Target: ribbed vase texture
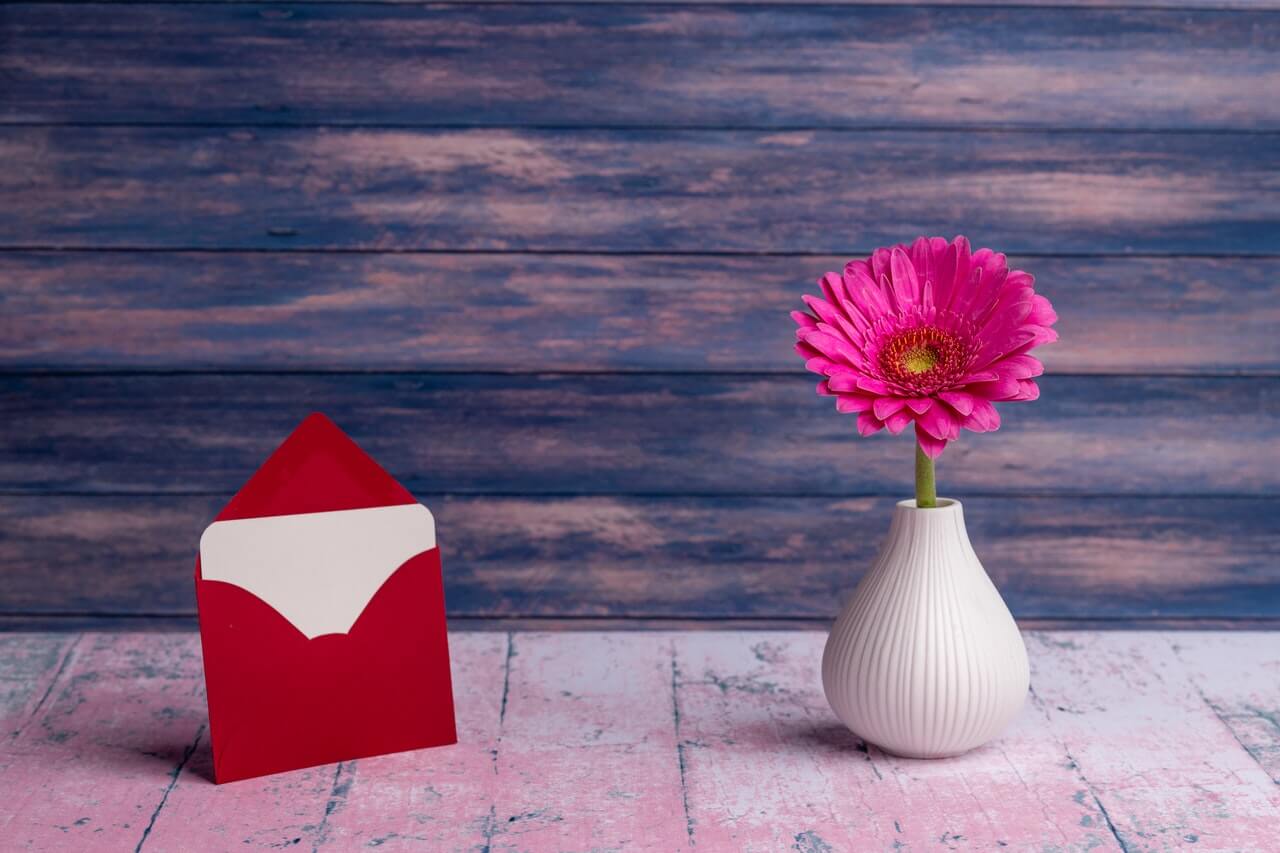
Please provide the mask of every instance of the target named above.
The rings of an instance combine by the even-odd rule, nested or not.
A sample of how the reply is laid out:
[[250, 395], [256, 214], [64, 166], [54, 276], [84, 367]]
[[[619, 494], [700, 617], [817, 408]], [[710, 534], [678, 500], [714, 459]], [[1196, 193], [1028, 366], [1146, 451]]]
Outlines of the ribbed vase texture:
[[898, 502], [887, 539], [877, 559], [838, 618], [825, 645], [822, 672], [827, 699], [840, 720], [864, 740], [897, 755], [920, 758], [948, 757], [966, 752], [996, 737], [1021, 709], [1029, 687], [1029, 668], [1024, 644], [1014, 619], [970, 545], [960, 502], [940, 499], [936, 508], [917, 509], [914, 500]]

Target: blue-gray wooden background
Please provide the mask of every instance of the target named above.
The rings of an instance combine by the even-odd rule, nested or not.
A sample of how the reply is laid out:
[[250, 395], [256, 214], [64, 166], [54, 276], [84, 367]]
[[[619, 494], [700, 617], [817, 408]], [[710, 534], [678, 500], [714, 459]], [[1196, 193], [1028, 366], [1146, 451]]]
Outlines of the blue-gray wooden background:
[[437, 512], [453, 624], [828, 620], [873, 555], [894, 500], [910, 494], [911, 440], [857, 437], [792, 355], [790, 310], [821, 273], [881, 244], [961, 231], [1034, 273], [1062, 316], [1039, 403], [1004, 406], [1004, 429], [953, 444], [938, 466], [942, 493], [964, 499], [977, 549], [1021, 620], [1116, 625], [1280, 622], [1280, 7], [1275, 0], [968, 4], [540, 2], [461, 3], [44, 3], [0, 5], [0, 627], [167, 626], [192, 623], [192, 565], [200, 529], [296, 422], [314, 409], [327, 412]]

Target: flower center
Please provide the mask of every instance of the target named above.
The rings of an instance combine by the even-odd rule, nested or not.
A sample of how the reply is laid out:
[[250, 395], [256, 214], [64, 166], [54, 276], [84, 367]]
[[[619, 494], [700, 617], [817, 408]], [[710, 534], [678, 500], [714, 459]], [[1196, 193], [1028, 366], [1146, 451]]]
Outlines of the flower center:
[[915, 374], [925, 373], [933, 368], [939, 360], [940, 356], [936, 349], [928, 345], [923, 345], [909, 350], [903, 355], [902, 366], [909, 372]]
[[952, 381], [964, 370], [967, 360], [967, 350], [961, 339], [952, 333], [933, 326], [922, 325], [897, 331], [890, 336], [880, 350], [879, 361], [884, 378], [914, 391], [927, 393]]

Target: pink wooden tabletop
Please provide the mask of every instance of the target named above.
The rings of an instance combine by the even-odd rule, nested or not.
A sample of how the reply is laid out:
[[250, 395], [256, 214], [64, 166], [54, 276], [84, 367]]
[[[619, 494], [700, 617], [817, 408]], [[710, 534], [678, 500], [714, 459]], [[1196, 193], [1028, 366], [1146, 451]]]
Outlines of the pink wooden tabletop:
[[1033, 632], [1026, 635], [1032, 663], [1032, 696], [1004, 738], [962, 758], [932, 762], [897, 759], [862, 743], [836, 723], [823, 697], [817, 671], [824, 636], [816, 632], [458, 633], [452, 637], [460, 742], [457, 746], [355, 761], [221, 786], [212, 785], [198, 639], [192, 634], [0, 634], [0, 849], [199, 851], [266, 848], [539, 851], [627, 849], [797, 851], [920, 849], [1151, 850], [1275, 850], [1280, 827], [1280, 637], [1267, 633]]

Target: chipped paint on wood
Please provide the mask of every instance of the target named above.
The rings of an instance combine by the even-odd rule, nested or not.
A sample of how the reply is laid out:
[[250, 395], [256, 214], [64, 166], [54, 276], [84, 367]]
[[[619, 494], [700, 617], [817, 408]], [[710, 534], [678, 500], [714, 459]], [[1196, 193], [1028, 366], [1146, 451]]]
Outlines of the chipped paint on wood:
[[0, 834], [7, 849], [64, 850], [130, 850], [148, 834], [178, 777], [191, 771], [187, 766], [206, 723], [198, 642], [190, 633], [165, 635], [87, 635], [81, 638], [45, 700], [20, 732], [0, 749]]
[[504, 706], [515, 639], [509, 633], [455, 633], [449, 638], [459, 743], [448, 747], [362, 759], [346, 764], [351, 769], [344, 782], [335, 778], [322, 827], [311, 838], [316, 845], [335, 849], [376, 848], [382, 850], [479, 850], [480, 838], [489, 836], [501, 781], [497, 771], [503, 736]]
[[[69, 634], [16, 634], [0, 634], [0, 737], [7, 735], [16, 737], [47, 700], [59, 675], [71, 663], [72, 653], [78, 644], [77, 636]], [[12, 580], [6, 575], [6, 584]]]
[[[1130, 850], [1169, 849], [1194, 844], [1213, 850], [1252, 850], [1270, 847], [1280, 822], [1280, 789], [1223, 723], [1190, 677], [1188, 665], [1173, 651], [1172, 641], [1195, 649], [1200, 635], [1163, 635], [1145, 632], [1087, 633], [1034, 634], [1030, 639], [1034, 713], [1042, 714], [1087, 783], [1085, 797], [1097, 799], [1117, 840]], [[1276, 663], [1280, 648], [1273, 635], [1253, 635], [1259, 642], [1258, 654]]]
[[1191, 681], [1205, 701], [1238, 742], [1276, 783], [1280, 786], [1280, 655], [1275, 648], [1280, 642], [1274, 635], [1249, 632], [1238, 633], [1179, 634], [1168, 637], [1175, 655], [1186, 667]]
[[1093, 801], [1077, 802], [1078, 777], [1053, 739], [1031, 714], [1023, 713], [999, 741], [948, 762], [899, 759], [859, 740], [835, 720], [823, 695], [819, 668], [825, 636], [819, 633], [784, 636], [745, 633], [728, 636], [709, 633], [680, 638], [680, 693], [686, 720], [689, 786], [698, 843], [711, 850], [840, 850], [945, 847], [992, 849], [1041, 841], [1047, 849], [1080, 850], [1109, 846], [1111, 838]]
[[1047, 850], [1266, 849], [1280, 820], [1280, 789], [1270, 775], [1280, 729], [1269, 716], [1276, 706], [1280, 645], [1274, 634], [1034, 632], [1028, 636], [1035, 696], [1002, 739], [958, 759], [931, 762], [897, 759], [863, 743], [838, 725], [823, 699], [817, 670], [824, 636], [817, 631], [611, 634], [463, 633], [452, 638], [461, 738], [457, 746], [354, 761], [221, 786], [211, 784], [197, 638], [193, 635], [13, 635], [1, 638], [0, 685], [5, 685], [9, 719], [25, 718], [24, 730], [0, 743], [0, 834], [7, 850], [218, 849], [554, 850], [640, 848], [700, 850], [1033, 849]]

